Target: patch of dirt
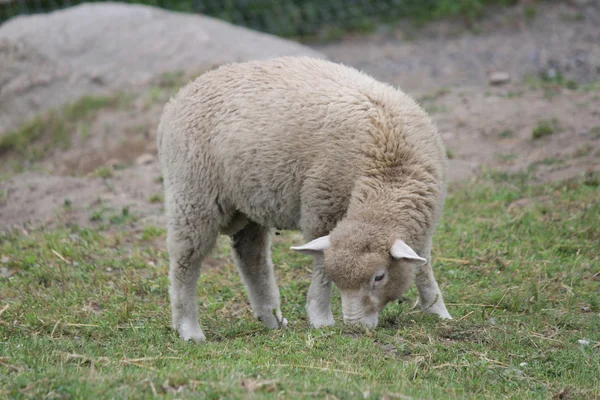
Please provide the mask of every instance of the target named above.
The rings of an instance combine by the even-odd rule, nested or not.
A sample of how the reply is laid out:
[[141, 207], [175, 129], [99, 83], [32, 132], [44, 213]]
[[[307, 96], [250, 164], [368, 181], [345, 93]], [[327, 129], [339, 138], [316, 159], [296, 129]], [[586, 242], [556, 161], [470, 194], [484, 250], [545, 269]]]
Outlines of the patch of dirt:
[[74, 175], [87, 174], [102, 166], [123, 168], [135, 165], [138, 157], [147, 154], [157, 157], [156, 131], [164, 102], [154, 102], [148, 104], [143, 94], [132, 104], [122, 109], [111, 109], [101, 110], [89, 123], [79, 124], [79, 128], [71, 138], [71, 143], [67, 149], [56, 149], [47, 157], [39, 163], [43, 170], [59, 175]]
[[[587, 171], [600, 171], [600, 135], [595, 133], [600, 123], [600, 91], [580, 92], [562, 88], [550, 97], [541, 90], [524, 89], [516, 98], [507, 94], [512, 90], [519, 89], [516, 85], [501, 89], [490, 89], [484, 92], [476, 88], [469, 88], [453, 90], [432, 102], [424, 103], [425, 108], [438, 109], [431, 114], [444, 138], [453, 162], [467, 163], [473, 168], [471, 172], [476, 174], [483, 168], [515, 172], [529, 169], [539, 181], [552, 181], [582, 175]], [[533, 139], [533, 130], [545, 123], [552, 125], [552, 131], [545, 137]]]
[[157, 179], [160, 175], [158, 164], [154, 162], [146, 165], [137, 165], [127, 169], [114, 171], [113, 177], [104, 179], [89, 177], [56, 176], [30, 172], [18, 175], [4, 182], [0, 182], [0, 191], [3, 195], [0, 204], [0, 231], [24, 227], [47, 226], [55, 224], [77, 224], [81, 226], [108, 224], [111, 217], [119, 216], [125, 208], [132, 221], [141, 226], [149, 225], [164, 226], [166, 222], [162, 210], [162, 204], [149, 201], [151, 195], [162, 194], [162, 186]]
[[[398, 86], [416, 98], [430, 113], [443, 135], [450, 153], [450, 180], [469, 178], [485, 168], [514, 172], [529, 168], [540, 181], [547, 181], [568, 178], [600, 169], [600, 29], [600, 3], [596, 1], [565, 1], [556, 3], [535, 3], [535, 17], [526, 18], [525, 6], [510, 8], [494, 14], [476, 25], [477, 33], [465, 32], [462, 25], [450, 22], [432, 24], [415, 36], [414, 30], [405, 24], [391, 32], [348, 38], [338, 43], [314, 47], [333, 60], [357, 67], [377, 78]], [[556, 130], [546, 137], [533, 141], [531, 132], [543, 122], [556, 124]], [[509, 81], [499, 86], [489, 84], [491, 75], [498, 72], [508, 75]], [[596, 84], [588, 90], [569, 90], [565, 86]], [[541, 76], [555, 83], [542, 85]]]
[[[407, 24], [402, 24], [391, 32], [359, 36], [351, 36], [340, 42], [314, 47], [332, 59], [357, 67], [379, 79], [399, 86], [408, 92], [417, 94], [449, 86], [487, 86], [489, 75], [494, 72], [506, 72], [516, 81], [529, 74], [554, 73], [579, 82], [597, 82], [600, 72], [600, 2], [593, 0], [570, 0], [558, 2], [526, 2], [522, 6], [491, 10], [491, 15], [476, 24], [474, 29], [477, 33], [465, 31], [464, 24], [450, 21], [432, 23], [423, 30], [416, 31]], [[526, 6], [535, 6], [535, 17], [526, 18]]]
[[[522, 6], [492, 16], [477, 26], [481, 33], [455, 32], [452, 24], [437, 24], [421, 32], [418, 39], [408, 41], [402, 28], [392, 33], [348, 38], [341, 42], [315, 48], [334, 60], [355, 66], [382, 80], [398, 85], [416, 98], [429, 111], [445, 140], [449, 151], [451, 181], [471, 178], [485, 169], [515, 172], [528, 169], [540, 182], [568, 178], [600, 170], [600, 85], [570, 90], [564, 79], [572, 79], [581, 85], [600, 81], [600, 3], [588, 1], [537, 4], [534, 20], [526, 21]], [[164, 100], [148, 102], [147, 92], [123, 109], [103, 109], [71, 135], [71, 147], [54, 151], [35, 165], [47, 173], [26, 173], [0, 183], [0, 231], [16, 226], [69, 222], [85, 225], [101, 223], [90, 219], [103, 209], [108, 216], [125, 208], [138, 219], [131, 224], [165, 226], [161, 203], [149, 199], [163, 194], [156, 154], [155, 133]], [[131, 31], [127, 40], [107, 39], [93, 51], [94, 46], [85, 47], [71, 28], [64, 48], [49, 50], [58, 39], [49, 39], [48, 31], [60, 28], [54, 23], [70, 15], [80, 16], [101, 10], [122, 11], [123, 5], [101, 7], [89, 4], [44, 16], [24, 17], [0, 26], [0, 37], [11, 31], [8, 45], [14, 49], [0, 54], [0, 108], [24, 116], [19, 107], [27, 107], [33, 97], [41, 102], [31, 109], [32, 113], [54, 105], [50, 97], [63, 95], [61, 91], [69, 86], [52, 74], [66, 73], [65, 79], [90, 79], [92, 60], [104, 53], [106, 59], [98, 65], [100, 81], [91, 85], [122, 89], [128, 75], [119, 69], [123, 60], [131, 61], [129, 72], [141, 86], [152, 81], [150, 72], [166, 72], [189, 62], [191, 73], [197, 73], [202, 66], [230, 60], [267, 57], [268, 43], [276, 43], [269, 54], [310, 53], [307, 48], [263, 35], [257, 45], [249, 46], [253, 33], [226, 55], [220, 54], [219, 22], [185, 15], [184, 20], [198, 29], [192, 45], [184, 40], [176, 29], [177, 45], [166, 53], [161, 52], [168, 44], [166, 38], [155, 44], [136, 44]], [[182, 22], [169, 13], [142, 6], [130, 6], [143, 26], [165, 19], [174, 24]], [[98, 34], [99, 27], [114, 27], [129, 23], [120, 17], [111, 22], [107, 16], [97, 19], [90, 29]], [[528, 74], [562, 76], [551, 85], [525, 79]], [[511, 80], [500, 85], [488, 84], [490, 72], [507, 72]], [[104, 178], [83, 176], [105, 165], [109, 175]], [[44, 34], [25, 29], [25, 21], [40, 23]], [[533, 131], [544, 124], [550, 127], [541, 138], [533, 139]], [[44, 66], [46, 73], [18, 63], [22, 60]], [[143, 48], [137, 56], [114, 57], [138, 47]], [[196, 45], [208, 48], [206, 55], [197, 55]], [[166, 33], [168, 24], [160, 21], [158, 32]], [[16, 64], [3, 63], [7, 53]], [[237, 32], [225, 40], [236, 42]], [[208, 31], [213, 42], [202, 36]]]

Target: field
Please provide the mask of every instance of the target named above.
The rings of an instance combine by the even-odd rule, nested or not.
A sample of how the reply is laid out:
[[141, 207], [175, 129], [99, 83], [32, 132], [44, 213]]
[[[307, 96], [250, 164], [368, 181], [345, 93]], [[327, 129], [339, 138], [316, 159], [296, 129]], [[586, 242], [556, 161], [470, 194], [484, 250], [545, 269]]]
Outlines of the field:
[[[157, 157], [156, 129], [163, 104], [187, 81], [226, 60], [252, 58], [269, 45], [244, 46], [246, 35], [226, 27], [210, 33], [207, 53], [216, 59], [188, 70], [166, 69], [171, 58], [195, 60], [189, 35], [174, 34], [186, 18], [170, 16], [161, 30], [144, 29], [143, 10], [135, 12], [106, 5], [84, 31], [42, 36], [27, 31], [35, 46], [0, 47], [0, 97], [0, 215], [0, 399], [160, 398], [493, 399], [600, 399], [600, 43], [597, 39], [600, 5], [595, 1], [429, 0], [354, 1], [359, 7], [388, 4], [377, 13], [342, 20], [342, 14], [328, 13], [324, 4], [343, 9], [341, 1], [286, 0], [284, 9], [269, 9], [272, 2], [259, 0], [268, 15], [253, 20], [231, 12], [246, 1], [209, 2], [137, 0], [189, 12], [191, 6], [214, 4], [212, 14], [256, 28], [300, 38], [329, 59], [356, 67], [409, 93], [428, 111], [446, 143], [449, 162], [449, 196], [434, 241], [434, 269], [453, 320], [448, 322], [412, 309], [417, 290], [413, 287], [399, 302], [387, 305], [374, 331], [342, 325], [340, 295], [334, 292], [335, 327], [311, 330], [304, 308], [312, 260], [288, 249], [304, 241], [297, 232], [273, 232], [273, 255], [287, 329], [269, 330], [253, 317], [244, 288], [230, 256], [229, 238], [223, 236], [205, 263], [198, 287], [199, 316], [208, 341], [201, 344], [182, 342], [170, 327], [163, 190]], [[296, 19], [299, 3], [325, 10], [311, 25]], [[0, 21], [20, 11], [21, 0], [0, 5]], [[111, 73], [116, 69], [124, 76], [149, 76], [129, 87]], [[279, 25], [261, 26], [262, 18], [283, 10]], [[106, 15], [127, 15], [112, 29], [105, 28]], [[110, 33], [118, 32], [120, 57], [100, 57], [115, 51]], [[107, 34], [95, 43], [87, 37], [99, 27]], [[2, 134], [2, 122], [15, 119], [20, 123]], [[491, 83], [493, 72], [507, 77], [502, 84]], [[164, 57], [165, 46], [178, 51], [177, 57]], [[41, 0], [37, 6], [55, 8], [58, 3]], [[242, 49], [219, 43], [242, 43]], [[436, 21], [420, 27], [413, 22]]]
[[0, 396], [10, 398], [151, 398], [162, 395], [166, 398], [387, 398], [513, 398], [600, 399], [600, 276], [598, 246], [600, 239], [600, 206], [599, 175], [593, 174], [559, 183], [532, 185], [525, 174], [486, 173], [473, 181], [451, 185], [445, 214], [435, 237], [435, 270], [454, 321], [439, 321], [437, 317], [410, 310], [417, 291], [413, 288], [400, 303], [387, 305], [376, 330], [362, 330], [341, 325], [339, 295], [334, 298], [335, 327], [317, 330], [309, 329], [303, 305], [309, 281], [310, 259], [287, 250], [302, 239], [294, 232], [275, 234], [273, 255], [282, 296], [282, 311], [291, 323], [287, 329], [269, 331], [252, 317], [243, 286], [229, 257], [229, 241], [224, 236], [205, 266], [199, 285], [200, 315], [208, 342], [199, 345], [180, 341], [169, 326], [167, 263], [162, 227], [147, 225], [135, 235], [126, 233], [136, 217], [123, 210], [106, 217], [90, 214], [101, 222], [87, 228], [68, 225], [53, 229], [5, 233], [0, 238], [1, 273], [0, 284]]

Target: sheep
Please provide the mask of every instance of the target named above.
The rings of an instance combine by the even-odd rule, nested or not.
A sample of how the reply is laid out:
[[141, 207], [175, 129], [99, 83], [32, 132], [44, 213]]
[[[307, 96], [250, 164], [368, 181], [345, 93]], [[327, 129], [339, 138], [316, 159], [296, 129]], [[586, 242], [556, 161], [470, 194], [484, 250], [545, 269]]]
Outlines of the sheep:
[[308, 243], [290, 248], [313, 257], [313, 270], [305, 308], [311, 325], [316, 328], [335, 324], [331, 309], [332, 281], [340, 291], [344, 322], [376, 328], [379, 313], [387, 303], [399, 297], [412, 283], [416, 283], [419, 297], [415, 305], [442, 318], [450, 318], [431, 267], [432, 234], [443, 207], [446, 189], [446, 152], [441, 138], [426, 112], [408, 95], [353, 68], [317, 58], [287, 56], [268, 60], [227, 64], [206, 73], [183, 87], [165, 106], [158, 126], [157, 141], [165, 194], [172, 325], [183, 340], [205, 341], [205, 336], [198, 322], [196, 291], [201, 262], [214, 245], [219, 233], [231, 236], [233, 258], [245, 287], [254, 315], [270, 328], [287, 326], [280, 309], [280, 297], [270, 253], [270, 229], [300, 230]]

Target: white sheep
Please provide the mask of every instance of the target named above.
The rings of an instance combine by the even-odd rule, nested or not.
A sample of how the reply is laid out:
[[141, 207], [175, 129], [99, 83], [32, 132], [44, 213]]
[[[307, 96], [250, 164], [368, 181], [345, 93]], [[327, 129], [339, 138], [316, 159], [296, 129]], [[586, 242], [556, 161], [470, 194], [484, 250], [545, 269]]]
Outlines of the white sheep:
[[165, 204], [168, 221], [167, 243], [170, 260], [170, 294], [173, 326], [184, 340], [205, 341], [197, 316], [196, 288], [201, 262], [211, 249], [220, 232], [231, 236], [234, 260], [244, 283], [255, 315], [269, 327], [286, 326], [280, 310], [280, 298], [270, 254], [270, 229], [300, 229], [309, 243], [291, 249], [314, 256], [313, 275], [307, 298], [307, 315], [314, 328], [335, 324], [331, 309], [332, 280], [340, 291], [344, 321], [376, 327], [379, 313], [387, 303], [399, 297], [416, 278], [420, 308], [444, 318], [450, 318], [431, 268], [432, 235], [445, 201], [446, 155], [442, 140], [427, 114], [407, 95], [352, 68], [322, 60], [300, 57], [284, 57], [271, 60], [229, 64], [206, 73], [184, 87], [165, 107], [158, 127], [158, 147], [165, 188]]

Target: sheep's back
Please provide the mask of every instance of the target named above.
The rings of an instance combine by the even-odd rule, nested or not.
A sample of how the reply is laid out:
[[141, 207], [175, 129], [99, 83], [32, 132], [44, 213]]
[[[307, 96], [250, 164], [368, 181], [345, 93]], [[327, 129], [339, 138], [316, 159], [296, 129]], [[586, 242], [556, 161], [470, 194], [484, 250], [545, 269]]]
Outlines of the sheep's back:
[[[428, 137], [438, 132], [420, 132], [432, 127], [423, 111], [405, 94], [354, 69], [325, 61], [306, 58], [285, 57], [279, 59], [227, 65], [206, 73], [183, 88], [165, 108], [159, 140], [180, 143], [177, 160], [186, 154], [202, 161], [210, 176], [203, 177], [214, 180], [219, 188], [221, 199], [260, 222], [291, 228], [300, 219], [300, 202], [304, 183], [309, 179], [321, 179], [325, 185], [341, 188], [349, 196], [355, 178], [367, 164], [365, 148], [373, 143], [374, 119], [381, 114], [376, 108], [382, 105], [399, 114], [410, 115], [403, 140], [413, 140], [430, 157], [439, 157], [438, 139]], [[410, 127], [425, 116], [422, 126]]]

